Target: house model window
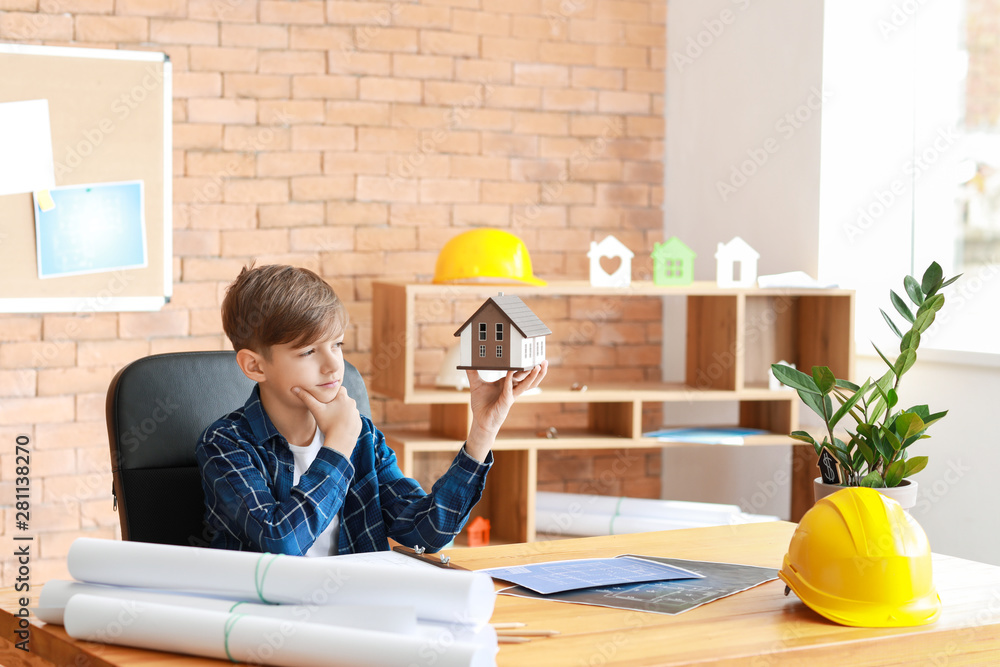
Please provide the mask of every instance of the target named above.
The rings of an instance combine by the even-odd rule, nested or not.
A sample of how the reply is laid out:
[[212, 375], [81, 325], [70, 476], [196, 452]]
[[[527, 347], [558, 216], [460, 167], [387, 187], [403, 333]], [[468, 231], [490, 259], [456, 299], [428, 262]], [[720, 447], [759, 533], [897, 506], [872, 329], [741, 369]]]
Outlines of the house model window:
[[[505, 296], [501, 293], [485, 301], [479, 308], [454, 334], [461, 339], [459, 369], [490, 370], [504, 371], [509, 370], [528, 370], [545, 360], [544, 337], [552, 333], [520, 298], [515, 296]], [[473, 353], [474, 347], [473, 332], [477, 332], [480, 340], [484, 340], [490, 329], [495, 330], [496, 344], [496, 358], [487, 358], [486, 345], [480, 344], [478, 358]]]

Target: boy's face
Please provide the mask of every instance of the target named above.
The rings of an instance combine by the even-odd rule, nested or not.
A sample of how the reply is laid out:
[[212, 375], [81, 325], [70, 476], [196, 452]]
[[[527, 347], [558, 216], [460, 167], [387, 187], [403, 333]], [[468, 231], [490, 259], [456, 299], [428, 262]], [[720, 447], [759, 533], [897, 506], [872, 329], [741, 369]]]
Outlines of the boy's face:
[[303, 346], [284, 344], [272, 346], [270, 350], [270, 360], [258, 355], [258, 362], [265, 379], [261, 384], [261, 390], [290, 407], [299, 409], [304, 407], [302, 401], [292, 393], [292, 387], [298, 387], [310, 393], [318, 400], [325, 403], [333, 400], [341, 386], [345, 369], [342, 349], [344, 334], [340, 333]]

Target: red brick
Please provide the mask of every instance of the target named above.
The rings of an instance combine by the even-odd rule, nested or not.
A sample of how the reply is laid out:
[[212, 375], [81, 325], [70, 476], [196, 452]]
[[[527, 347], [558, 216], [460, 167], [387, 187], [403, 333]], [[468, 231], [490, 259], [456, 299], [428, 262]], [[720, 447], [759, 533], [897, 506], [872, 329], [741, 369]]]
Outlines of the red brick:
[[290, 48], [298, 50], [328, 50], [339, 49], [345, 47], [353, 51], [353, 30], [346, 27], [325, 25], [327, 26], [291, 26], [290, 31]]
[[317, 151], [296, 151], [292, 152], [278, 152], [262, 153], [257, 159], [257, 176], [266, 177], [299, 176], [304, 175], [319, 174], [321, 170], [321, 153]]
[[[45, 315], [43, 321], [43, 337], [47, 340], [88, 340], [115, 337], [117, 330], [117, 315], [113, 313], [92, 313], [79, 315], [63, 315], [59, 314]], [[0, 334], [0, 339], [10, 341], [16, 339]]]
[[397, 77], [423, 79], [452, 79], [455, 59], [446, 56], [416, 55], [394, 54], [393, 59], [393, 75]]
[[256, 72], [258, 64], [256, 49], [241, 48], [192, 46], [190, 50], [190, 64], [192, 71]]
[[37, 370], [26, 368], [14, 370], [0, 370], [0, 396], [5, 398], [12, 397], [31, 397], [36, 396], [38, 372]]
[[663, 166], [662, 162], [626, 162], [624, 168], [624, 180], [628, 182], [643, 182], [653, 184], [662, 184], [664, 175]]
[[209, 149], [222, 147], [223, 128], [221, 124], [201, 124], [175, 123], [173, 127], [173, 144], [175, 148], [184, 149]]
[[510, 15], [506, 13], [493, 13], [456, 9], [452, 13], [452, 19], [451, 28], [453, 32], [498, 36], [506, 36], [510, 34], [511, 24]]
[[463, 224], [476, 225], [484, 225], [494, 227], [509, 227], [511, 219], [510, 206], [493, 204], [487, 205], [478, 204], [466, 205], [457, 204], [454, 208], [454, 218]]
[[256, 214], [254, 206], [234, 204], [219, 204], [200, 203], [187, 206], [184, 211], [192, 229], [216, 230], [223, 229], [244, 229], [254, 227], [256, 222]]
[[524, 136], [502, 133], [482, 132], [482, 155], [528, 156], [527, 157], [538, 155], [539, 145], [539, 139], [535, 136]]
[[39, 0], [0, 0], [0, 11], [16, 11], [37, 12]]
[[446, 179], [429, 179], [425, 178], [420, 181], [420, 203], [466, 203], [479, 201], [479, 181], [454, 178]]
[[537, 201], [540, 190], [538, 184], [532, 183], [494, 182], [483, 181], [481, 185], [481, 203], [514, 204], [522, 204]]
[[263, 100], [258, 103], [259, 111], [258, 117], [261, 124], [297, 125], [301, 124], [320, 123], [325, 119], [325, 110], [323, 102], [319, 100]]
[[263, 230], [243, 230], [225, 231], [221, 233], [221, 257], [255, 256], [264, 254], [285, 252], [289, 252], [289, 231], [282, 229], [267, 229]]
[[277, 227], [293, 227], [323, 224], [324, 218], [324, 208], [322, 204], [312, 203], [290, 203], [286, 204], [262, 204], [259, 208], [260, 228]]
[[50, 397], [10, 398], [0, 402], [0, 425], [37, 424], [47, 424], [73, 421], [75, 414], [75, 403], [72, 396]]
[[391, 111], [391, 125], [395, 127], [412, 128], [441, 128], [447, 125], [449, 116], [452, 112], [450, 108], [420, 104], [393, 104]]
[[388, 174], [388, 159], [385, 154], [377, 153], [366, 153], [331, 151], [323, 152], [322, 169], [323, 173], [329, 175], [339, 175], [362, 174], [383, 175]]
[[330, 201], [326, 205], [326, 224], [346, 226], [384, 224], [389, 223], [389, 206], [383, 203]]
[[333, 74], [352, 74], [376, 76], [388, 76], [391, 72], [391, 55], [386, 53], [367, 52], [359, 52], [342, 45], [327, 51], [328, 63], [328, 73]]
[[19, 41], [50, 40], [71, 41], [74, 35], [74, 26], [73, 17], [69, 15], [11, 12], [2, 12], [0, 16], [0, 38]]
[[219, 45], [219, 27], [217, 23], [201, 21], [162, 19], [151, 19], [149, 24], [150, 40], [157, 43], [215, 45]]
[[326, 72], [327, 61], [326, 54], [321, 51], [300, 51], [271, 50], [260, 52], [259, 61], [259, 72], [266, 74], [322, 74]]
[[355, 30], [354, 44], [356, 49], [360, 51], [405, 52], [414, 53], [418, 51], [417, 36], [417, 31], [412, 29], [396, 28], [377, 26], [358, 26]]
[[542, 13], [542, 5], [540, 0], [483, 0], [482, 7], [485, 11], [503, 12], [515, 14], [530, 14], [537, 15]]
[[75, 28], [75, 40], [83, 42], [97, 42], [130, 43], [147, 41], [149, 36], [149, 19], [131, 16], [103, 16], [81, 15], [76, 17]]
[[395, 17], [405, 11], [404, 6], [399, 3], [381, 2], [372, 2], [348, 0], [330, 0], [326, 5], [328, 23], [336, 24], [353, 24], [386, 26], [393, 23]]
[[227, 181], [224, 185], [224, 202], [229, 203], [281, 203], [289, 201], [289, 186], [287, 181], [282, 179], [234, 179]]
[[[59, 0], [58, 5], [59, 12], [71, 15], [82, 14], [110, 14], [114, 12], [114, 0]], [[22, 9], [29, 11], [35, 11], [35, 7], [41, 3], [36, 0], [6, 0], [10, 5], [8, 9], [12, 11]], [[47, 2], [42, 10], [47, 12], [50, 6]]]
[[253, 100], [209, 98], [211, 99], [188, 99], [188, 117], [190, 122], [200, 123], [240, 124], [247, 125], [255, 124], [257, 117], [257, 103]]
[[604, 113], [643, 114], [650, 114], [650, 96], [646, 93], [602, 91], [598, 93], [598, 110]]
[[362, 227], [357, 230], [356, 246], [358, 251], [365, 252], [376, 251], [416, 250], [416, 228], [388, 228]]
[[630, 116], [627, 120], [627, 135], [631, 137], [638, 137], [661, 138], [665, 137], [665, 122], [662, 116], [643, 117], [635, 116]]
[[65, 367], [74, 365], [76, 350], [76, 344], [65, 339], [58, 339], [42, 342], [22, 342], [0, 343], [0, 368], [8, 368], [12, 369], [38, 367]]
[[347, 99], [355, 99], [358, 95], [357, 77], [318, 75], [297, 75], [292, 78], [292, 96], [296, 98]]
[[649, 186], [644, 184], [619, 184], [599, 183], [596, 187], [596, 203], [600, 205], [615, 206], [621, 205], [626, 206], [647, 206], [649, 202]]
[[392, 102], [419, 102], [422, 98], [421, 82], [417, 81], [376, 77], [367, 77], [360, 80], [359, 98], [363, 100], [370, 100]]
[[665, 84], [665, 76], [662, 70], [630, 69], [626, 71], [626, 89], [630, 91], [653, 93], [663, 93]]
[[569, 39], [574, 42], [593, 44], [614, 44], [627, 43], [625, 39], [626, 29], [622, 23], [605, 19], [595, 20], [572, 18], [569, 22]]
[[664, 26], [660, 25], [626, 25], [626, 40], [628, 44], [639, 45], [654, 47], [663, 47], [665, 43], [666, 32]]
[[389, 124], [390, 111], [391, 107], [389, 103], [353, 101], [328, 101], [325, 106], [325, 123], [331, 125], [368, 125], [377, 126]]
[[[267, 49], [280, 49], [289, 47], [289, 28], [284, 26], [262, 25], [248, 25], [236, 23], [222, 22], [221, 27], [220, 40], [221, 46], [236, 47], [245, 47]], [[296, 49], [301, 48], [309, 48], [292, 43], [291, 47]]]
[[[111, 379], [114, 375], [115, 369], [109, 366], [98, 367], [43, 369], [38, 372], [38, 396], [51, 396], [68, 395], [86, 392], [97, 392], [106, 391]], [[39, 470], [36, 474], [43, 474]]]
[[486, 90], [488, 94], [485, 100], [486, 105], [492, 107], [524, 109], [537, 109], [540, 105], [542, 88], [498, 85]]
[[396, 128], [358, 128], [358, 150], [373, 152], [403, 152], [418, 148], [418, 132], [412, 129]]
[[541, 42], [538, 48], [538, 59], [544, 63], [558, 63], [570, 65], [594, 65], [596, 58], [596, 49], [593, 45], [553, 42]]
[[481, 58], [488, 60], [493, 60], [523, 62], [531, 62], [537, 59], [538, 53], [538, 42], [534, 40], [513, 38], [483, 37]]
[[569, 68], [562, 65], [555, 65], [528, 63], [516, 63], [514, 67], [514, 85], [535, 86], [567, 86], [569, 82]]
[[[419, 38], [419, 51], [426, 54], [437, 55], [452, 55], [457, 56], [480, 57], [480, 45], [478, 36], [441, 31], [429, 30], [421, 30]], [[485, 48], [483, 57], [485, 57]]]
[[325, 201], [331, 199], [352, 199], [355, 192], [355, 179], [351, 176], [303, 176], [291, 178], [292, 199], [296, 201]]
[[291, 147], [295, 150], [351, 150], [355, 148], [355, 128], [345, 127], [306, 125], [292, 127], [291, 136]]
[[219, 232], [204, 230], [181, 230], [175, 229], [173, 236], [173, 248], [175, 255], [186, 256], [217, 256], [219, 252]]
[[358, 175], [356, 186], [356, 197], [358, 201], [393, 202], [416, 202], [418, 198], [418, 183], [413, 180], [386, 177]]
[[509, 177], [510, 167], [510, 160], [500, 157], [478, 156], [460, 156], [454, 155], [450, 157], [451, 173], [474, 179], [501, 179]]
[[512, 63], [492, 60], [483, 60], [468, 58], [462, 58], [455, 61], [455, 81], [473, 81], [483, 83], [510, 83], [512, 79]]
[[291, 80], [289, 76], [235, 73], [224, 75], [225, 97], [252, 98], [275, 98], [284, 99], [289, 97], [291, 89]]
[[175, 98], [186, 98], [199, 97], [204, 98], [221, 96], [223, 87], [222, 83], [223, 79], [221, 73], [207, 72], [196, 72], [174, 71], [173, 76], [173, 94]]
[[542, 108], [548, 110], [585, 112], [597, 110], [597, 95], [594, 91], [574, 89], [547, 89], [543, 92]]
[[612, 90], [619, 90], [623, 88], [625, 78], [621, 69], [589, 67], [572, 67], [572, 87], [577, 88], [592, 88]]
[[255, 172], [255, 159], [253, 154], [245, 153], [212, 152], [207, 153], [188, 151], [186, 158], [186, 173], [190, 176], [252, 177]]
[[569, 133], [569, 115], [562, 113], [536, 112], [519, 112], [514, 115], [513, 131], [518, 134], [565, 135]]
[[595, 18], [640, 23], [647, 23], [650, 19], [650, 4], [643, 2], [636, 2], [624, 0], [596, 0]]
[[322, 24], [325, 20], [325, 10], [324, 3], [320, 0], [298, 0], [294, 1], [266, 0], [261, 0], [259, 7], [260, 23], [277, 24]]
[[354, 251], [355, 242], [353, 230], [346, 229], [342, 227], [305, 227], [292, 230], [291, 235], [291, 250], [310, 252]]
[[596, 49], [596, 59], [592, 64], [602, 67], [639, 68], [648, 67], [648, 50], [642, 47], [613, 45], [599, 45]]
[[39, 316], [13, 316], [5, 314], [0, 316], [0, 341], [9, 342], [40, 340], [42, 336], [43, 319]]
[[279, 116], [266, 126], [226, 126], [223, 135], [223, 146], [226, 150], [245, 151], [256, 151], [289, 150], [291, 146], [291, 129], [280, 126], [284, 124], [283, 117]]
[[448, 29], [451, 24], [451, 12], [448, 7], [434, 6], [404, 3], [393, 16], [392, 24], [396, 26], [423, 28], [429, 28]]
[[194, 19], [210, 20], [228, 23], [238, 22], [247, 23], [257, 23], [259, 0], [187, 0], [188, 17]]

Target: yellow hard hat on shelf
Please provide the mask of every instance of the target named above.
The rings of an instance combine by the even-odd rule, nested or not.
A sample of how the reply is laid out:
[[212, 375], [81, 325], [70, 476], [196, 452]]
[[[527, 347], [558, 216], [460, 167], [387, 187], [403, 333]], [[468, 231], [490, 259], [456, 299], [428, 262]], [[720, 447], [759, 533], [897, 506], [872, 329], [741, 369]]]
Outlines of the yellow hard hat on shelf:
[[929, 543], [923, 530], [895, 501], [870, 488], [848, 487], [818, 501], [802, 518], [793, 535], [779, 575], [789, 588], [812, 610], [831, 620], [844, 625], [860, 627], [896, 627], [922, 625], [935, 621], [940, 614], [941, 600], [933, 584]]
[[449, 240], [438, 254], [433, 283], [524, 283], [534, 285], [547, 284], [533, 275], [531, 260], [526, 247], [522, 240], [512, 233], [497, 229], [481, 228], [461, 233]]

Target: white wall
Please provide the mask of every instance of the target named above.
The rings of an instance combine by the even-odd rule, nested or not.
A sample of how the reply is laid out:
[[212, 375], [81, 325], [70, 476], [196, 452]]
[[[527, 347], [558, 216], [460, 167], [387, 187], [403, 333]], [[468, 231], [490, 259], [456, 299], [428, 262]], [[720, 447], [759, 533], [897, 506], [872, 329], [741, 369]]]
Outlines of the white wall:
[[[669, 0], [667, 29], [665, 209], [665, 236], [676, 235], [696, 251], [695, 280], [715, 280], [715, 245], [739, 235], [760, 253], [759, 274], [799, 270], [817, 273], [822, 76], [823, 3], [794, 0]], [[789, 447], [668, 448], [663, 455], [663, 496], [668, 498], [735, 503], [747, 511], [785, 516], [789, 513], [788, 489], [776, 483], [789, 475]], [[684, 308], [677, 299], [665, 299], [664, 376], [666, 380], [683, 380]], [[666, 423], [735, 423], [735, 405], [666, 404]]]

